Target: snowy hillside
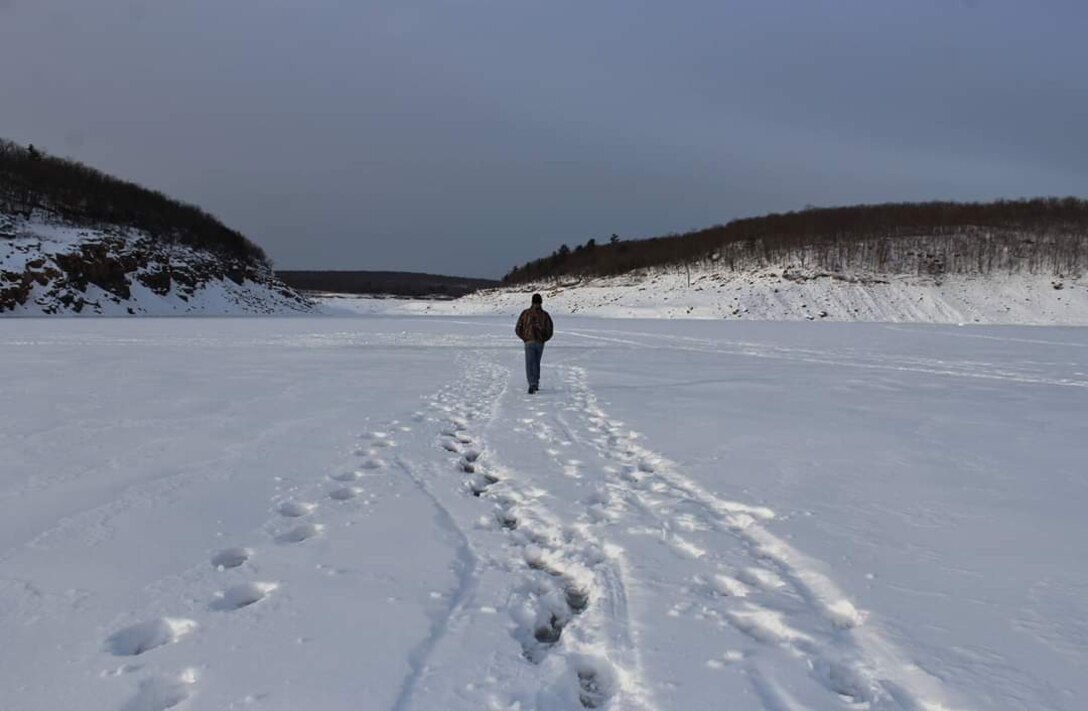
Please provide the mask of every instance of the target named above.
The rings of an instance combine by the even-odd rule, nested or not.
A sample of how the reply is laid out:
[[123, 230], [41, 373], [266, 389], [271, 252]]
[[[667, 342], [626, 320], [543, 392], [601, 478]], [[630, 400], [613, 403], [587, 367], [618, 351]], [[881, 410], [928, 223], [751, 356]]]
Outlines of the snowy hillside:
[[[392, 305], [400, 313], [484, 314], [514, 314], [527, 306], [531, 292], [542, 292], [550, 312], [621, 318], [683, 318], [997, 324], [1088, 325], [1088, 278], [1019, 274], [921, 276], [828, 274], [795, 268], [734, 271], [701, 268], [687, 273], [683, 267], [635, 272], [621, 276], [566, 280], [476, 292], [453, 302]], [[387, 310], [392, 304], [362, 304], [355, 305], [359, 311]], [[349, 305], [337, 300], [336, 306]]]
[[1088, 329], [612, 320], [566, 316], [545, 352], [541, 394], [526, 396], [520, 348], [508, 317], [237, 319], [12, 319], [0, 321], [0, 360], [11, 374], [0, 387], [0, 707], [7, 711], [260, 710], [517, 711], [1083, 711], [1088, 694], [1087, 424]]
[[0, 315], [167, 315], [190, 314], [218, 315], [295, 313], [310, 311], [311, 305], [296, 292], [276, 280], [270, 270], [239, 258], [227, 257], [191, 246], [164, 243], [134, 228], [82, 228], [38, 214], [29, 218], [0, 213]]

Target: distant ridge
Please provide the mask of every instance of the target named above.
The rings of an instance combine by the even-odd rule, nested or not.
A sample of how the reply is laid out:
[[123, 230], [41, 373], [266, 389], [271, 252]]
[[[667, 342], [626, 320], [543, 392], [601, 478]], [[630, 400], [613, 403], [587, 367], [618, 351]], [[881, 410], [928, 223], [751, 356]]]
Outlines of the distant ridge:
[[286, 284], [296, 289], [314, 292], [421, 297], [457, 298], [478, 290], [499, 286], [499, 281], [409, 272], [379, 271], [326, 271], [280, 270], [275, 273]]

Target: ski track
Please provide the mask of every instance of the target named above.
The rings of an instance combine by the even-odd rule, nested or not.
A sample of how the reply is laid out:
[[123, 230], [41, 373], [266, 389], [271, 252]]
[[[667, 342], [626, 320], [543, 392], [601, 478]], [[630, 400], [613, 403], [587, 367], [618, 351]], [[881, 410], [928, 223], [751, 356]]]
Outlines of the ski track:
[[[726, 652], [725, 662], [741, 664], [756, 697], [766, 709], [805, 709], [776, 678], [788, 663], [825, 690], [829, 706], [887, 711], [936, 711], [953, 708], [938, 680], [904, 657], [835, 585], [822, 566], [770, 531], [773, 510], [722, 498], [683, 475], [680, 467], [643, 444], [644, 437], [611, 418], [591, 389], [585, 369], [572, 365], [546, 366], [545, 376], [560, 384], [550, 397], [524, 399], [510, 370], [483, 351], [458, 357], [458, 379], [432, 396], [407, 425], [396, 419], [361, 436], [348, 465], [329, 475], [288, 486], [270, 504], [270, 518], [258, 535], [265, 543], [223, 547], [171, 583], [204, 580], [209, 563], [223, 582], [198, 618], [121, 615], [102, 645], [102, 655], [153, 659], [158, 648], [183, 645], [192, 632], [214, 627], [221, 616], [239, 614], [280, 594], [280, 582], [255, 579], [249, 562], [268, 545], [290, 550], [331, 532], [320, 520], [327, 507], [352, 506], [367, 498], [366, 476], [401, 475], [433, 502], [440, 524], [456, 541], [455, 586], [444, 609], [433, 615], [430, 633], [413, 651], [393, 709], [431, 709], [442, 689], [440, 657], [455, 658], [467, 634], [499, 611], [482, 597], [502, 590], [509, 636], [492, 641], [491, 657], [478, 659], [479, 678], [443, 701], [451, 707], [658, 709], [640, 642], [637, 609], [631, 609], [631, 591], [654, 585], [671, 587], [677, 613], [696, 608], [719, 625], [706, 627], [706, 635], [731, 629], [751, 642], [748, 653]], [[199, 696], [199, 659], [184, 668], [160, 669], [151, 662], [124, 676], [136, 684], [124, 711], [162, 711]], [[684, 579], [653, 580], [651, 567], [628, 542], [656, 536], [671, 552]], [[552, 461], [549, 473], [518, 469], [521, 451], [501, 451], [490, 443], [492, 435]], [[826, 362], [809, 352], [760, 352], [734, 343], [728, 352]], [[551, 494], [565, 480], [595, 493], [574, 502]], [[855, 364], [867, 367], [894, 367], [966, 375], [911, 365]], [[992, 373], [972, 376], [1034, 381], [1019, 374]], [[721, 354], [723, 344], [699, 343], [690, 347]], [[526, 695], [525, 683], [536, 684], [538, 693]], [[708, 659], [712, 669], [726, 663]]]
[[478, 581], [478, 559], [468, 539], [423, 479], [417, 476], [408, 465], [400, 460], [401, 469], [433, 503], [438, 511], [442, 526], [456, 535], [459, 541], [456, 565], [458, 585], [445, 612], [433, 620], [430, 634], [410, 655], [409, 661], [412, 671], [404, 680], [393, 709], [399, 711], [411, 708], [412, 697], [418, 684], [428, 671], [427, 662], [437, 645], [465, 614], [466, 605], [474, 598], [474, 591]]

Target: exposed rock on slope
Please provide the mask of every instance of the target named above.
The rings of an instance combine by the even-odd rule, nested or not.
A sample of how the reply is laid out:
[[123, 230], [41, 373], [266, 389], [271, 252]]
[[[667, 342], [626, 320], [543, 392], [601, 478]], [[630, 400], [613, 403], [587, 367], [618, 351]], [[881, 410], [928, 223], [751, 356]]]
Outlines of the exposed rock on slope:
[[135, 228], [109, 227], [77, 227], [37, 212], [29, 217], [0, 214], [0, 314], [33, 315], [68, 314], [124, 315], [129, 314], [163, 315], [182, 314], [272, 314], [310, 311], [311, 303], [277, 280], [271, 270], [259, 262], [241, 257], [233, 257], [191, 246], [161, 241]]
[[106, 174], [94, 168], [0, 139], [0, 315], [97, 314], [109, 315], [228, 314], [286, 313], [311, 310], [312, 304], [275, 278], [263, 249], [200, 208], [174, 200], [161, 193]]

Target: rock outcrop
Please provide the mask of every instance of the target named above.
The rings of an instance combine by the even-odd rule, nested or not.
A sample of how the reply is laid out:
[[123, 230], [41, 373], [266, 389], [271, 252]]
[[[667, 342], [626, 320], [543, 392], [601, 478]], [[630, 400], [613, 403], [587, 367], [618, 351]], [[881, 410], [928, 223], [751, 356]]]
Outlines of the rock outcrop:
[[313, 307], [309, 301], [277, 279], [272, 271], [261, 263], [161, 240], [136, 229], [116, 227], [80, 228], [38, 214], [31, 217], [0, 215], [0, 315], [100, 314], [105, 315], [141, 314], [152, 315], [187, 314], [264, 314], [306, 312]]

